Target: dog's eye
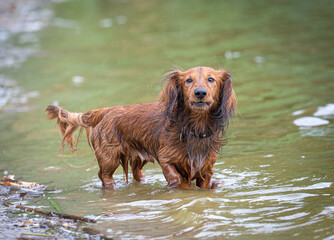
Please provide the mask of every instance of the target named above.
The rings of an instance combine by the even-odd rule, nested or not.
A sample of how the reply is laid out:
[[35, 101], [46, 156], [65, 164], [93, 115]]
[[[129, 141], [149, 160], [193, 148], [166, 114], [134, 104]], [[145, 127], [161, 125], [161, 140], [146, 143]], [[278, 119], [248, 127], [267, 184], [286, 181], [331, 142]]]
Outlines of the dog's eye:
[[208, 82], [214, 82], [215, 81], [211, 76], [209, 79], [208, 77]]
[[194, 81], [190, 78], [189, 78], [185, 81], [188, 83], [190, 83]]

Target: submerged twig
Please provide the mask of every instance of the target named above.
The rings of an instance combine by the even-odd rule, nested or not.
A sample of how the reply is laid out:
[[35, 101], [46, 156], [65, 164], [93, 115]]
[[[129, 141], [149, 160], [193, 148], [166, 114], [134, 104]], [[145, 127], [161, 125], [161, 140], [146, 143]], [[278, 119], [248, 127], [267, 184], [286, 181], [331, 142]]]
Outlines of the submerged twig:
[[63, 213], [59, 213], [55, 212], [45, 211], [37, 209], [26, 207], [19, 205], [12, 204], [7, 202], [4, 202], [4, 205], [9, 206], [10, 206], [24, 210], [31, 211], [31, 212], [35, 212], [51, 216], [55, 216], [55, 215], [61, 218], [71, 219], [73, 220], [77, 220], [81, 221], [86, 222], [96, 223], [96, 220], [87, 218]]
[[58, 205], [55, 201], [50, 198], [48, 198], [48, 200], [56, 210], [58, 213], [62, 213], [59, 206]]
[[50, 235], [48, 234], [34, 233], [28, 233], [24, 232], [20, 234], [25, 235], [37, 236], [42, 237], [48, 237], [57, 238], [57, 236]]

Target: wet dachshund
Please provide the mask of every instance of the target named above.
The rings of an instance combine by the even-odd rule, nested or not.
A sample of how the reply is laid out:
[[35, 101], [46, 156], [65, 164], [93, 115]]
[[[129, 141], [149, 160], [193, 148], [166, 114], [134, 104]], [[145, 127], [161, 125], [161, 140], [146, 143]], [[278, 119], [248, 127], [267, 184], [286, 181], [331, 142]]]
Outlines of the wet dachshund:
[[166, 83], [157, 102], [124, 106], [118, 106], [93, 110], [83, 113], [71, 113], [58, 106], [50, 105], [46, 108], [48, 119], [57, 119], [63, 138], [61, 150], [67, 142], [70, 150], [75, 151], [74, 133], [80, 127], [86, 129], [87, 138], [96, 156], [100, 168], [98, 175], [102, 182], [104, 187], [114, 190], [115, 182], [112, 175], [121, 164], [126, 175], [126, 181], [128, 181], [128, 165], [131, 165], [134, 181], [140, 181], [144, 180], [143, 166], [149, 162], [157, 161], [160, 165], [169, 187], [179, 187], [186, 190], [193, 186], [191, 182], [195, 181], [196, 187], [208, 189], [217, 187], [218, 182], [211, 180], [219, 151], [224, 141], [225, 130], [235, 111], [237, 102], [233, 88], [230, 72], [223, 70], [217, 70], [207, 67], [195, 67], [186, 71], [176, 70], [166, 74]]

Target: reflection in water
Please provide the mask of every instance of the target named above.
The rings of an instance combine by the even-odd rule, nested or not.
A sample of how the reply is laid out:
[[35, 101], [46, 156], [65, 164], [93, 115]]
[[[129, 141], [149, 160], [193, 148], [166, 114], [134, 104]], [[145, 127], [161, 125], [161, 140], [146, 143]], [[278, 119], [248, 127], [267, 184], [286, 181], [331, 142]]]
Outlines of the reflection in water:
[[[330, 135], [332, 131], [332, 129], [327, 127], [317, 127], [329, 124], [330, 124], [330, 121], [322, 118], [333, 119], [334, 115], [334, 104], [328, 104], [325, 106], [319, 106], [317, 110], [317, 111], [312, 115], [317, 117], [310, 117], [308, 116], [299, 118], [293, 121], [294, 124], [299, 127], [302, 136], [318, 136], [322, 137]], [[292, 113], [293, 116], [301, 115], [305, 112], [304, 110], [300, 110]]]
[[[100, 200], [94, 201], [94, 205], [98, 205], [103, 209], [103, 214], [99, 218], [99, 228], [107, 234], [111, 221], [113, 229], [113, 236], [121, 238], [133, 237], [139, 234], [143, 238], [157, 237], [162, 235], [166, 237], [188, 238], [193, 237], [198, 238], [202, 237], [211, 238], [224, 235], [231, 236], [276, 233], [284, 231], [295, 231], [303, 226], [316, 225], [320, 222], [333, 217], [333, 207], [322, 208], [321, 212], [309, 209], [309, 203], [321, 199], [326, 201], [331, 199], [331, 194], [322, 194], [318, 191], [331, 192], [333, 182], [317, 182], [309, 185], [305, 185], [308, 181], [307, 177], [292, 179], [286, 185], [274, 184], [266, 184], [273, 176], [264, 172], [241, 172], [229, 170], [215, 176], [220, 180], [225, 180], [224, 188], [213, 191], [183, 191], [164, 188], [165, 183], [163, 182], [154, 188], [151, 183], [139, 184], [132, 186], [121, 185], [117, 192], [107, 191]], [[95, 178], [92, 182], [82, 187], [87, 191], [97, 193], [101, 191], [99, 179]], [[123, 181], [123, 175], [115, 175], [117, 185]], [[134, 226], [133, 231], [125, 231], [122, 226]], [[157, 232], [152, 232], [152, 228], [159, 228]], [[156, 172], [155, 176], [162, 175]], [[164, 224], [163, 228], [158, 226]], [[115, 229], [122, 229], [117, 232]]]
[[0, 110], [13, 111], [19, 112], [28, 111], [32, 109], [32, 107], [26, 105], [29, 99], [31, 98], [35, 98], [39, 96], [39, 92], [37, 91], [25, 92], [22, 88], [17, 86], [16, 82], [10, 79], [9, 79], [2, 75], [0, 75]]
[[[91, 226], [116, 239], [294, 239], [334, 239], [333, 160], [334, 153], [333, 108], [333, 15], [334, 5], [329, 1], [281, 1], [277, 3], [260, 0], [252, 1], [214, 1], [209, 4], [204, 1], [89, 1], [50, 1], [17, 1], [18, 5], [13, 15], [2, 2], [0, 23], [7, 18], [6, 28], [0, 27], [0, 107], [7, 109], [34, 105], [28, 112], [13, 114], [1, 110], [0, 170], [64, 190], [49, 193], [65, 212], [98, 218], [98, 223]], [[155, 101], [161, 89], [159, 79], [176, 64], [186, 69], [199, 65], [223, 66], [232, 72], [234, 87], [239, 100], [238, 114], [229, 130], [230, 138], [215, 166], [214, 178], [225, 183], [221, 189], [183, 191], [167, 188], [165, 179], [157, 163], [145, 166], [146, 179], [144, 183], [125, 183], [123, 174], [119, 171], [114, 175], [118, 190], [110, 191], [101, 188], [101, 183], [97, 176], [98, 167], [93, 164], [87, 169], [67, 169], [57, 155], [59, 143], [54, 123], [45, 121], [44, 107], [53, 102], [83, 112], [93, 108]], [[78, 158], [69, 154], [62, 155], [71, 165], [80, 166], [90, 163], [94, 155], [83, 140], [77, 153]], [[50, 206], [45, 198], [19, 203], [29, 205]]]
[[329, 124], [329, 121], [321, 119], [322, 118], [310, 117], [304, 117], [294, 120], [294, 123], [296, 126], [305, 127], [319, 126]]
[[[18, 1], [14, 3], [9, 1], [2, 1], [0, 4], [0, 12], [1, 16], [0, 21], [0, 71], [8, 69], [17, 69], [21, 67], [23, 63], [33, 56], [38, 56], [39, 51], [34, 48], [40, 43], [35, 33], [41, 30], [48, 25], [48, 20], [52, 15], [52, 11], [46, 7], [46, 4], [42, 4], [42, 1], [36, 0], [38, 1], [31, 1], [27, 4], [23, 1]], [[0, 76], [0, 110], [23, 112], [32, 110], [33, 108], [27, 104], [29, 99], [38, 97], [40, 92], [36, 91], [25, 92], [22, 87], [19, 87], [17, 82], [10, 77], [2, 74]], [[32, 45], [30, 46], [15, 46], [14, 42], [18, 42], [18, 45]], [[18, 35], [18, 40], [13, 40]]]
[[319, 106], [317, 110], [313, 115], [316, 116], [328, 116], [328, 117], [332, 115], [333, 117], [334, 115], [334, 104], [332, 103], [331, 103], [324, 106]]
[[72, 29], [79, 30], [79, 26], [77, 22], [69, 19], [55, 18], [52, 23], [53, 26], [61, 28], [67, 28]]
[[334, 132], [333, 131], [332, 129], [320, 128], [303, 127], [300, 127], [300, 131], [302, 136], [312, 136], [316, 137], [316, 136], [320, 137], [324, 137], [329, 135]]

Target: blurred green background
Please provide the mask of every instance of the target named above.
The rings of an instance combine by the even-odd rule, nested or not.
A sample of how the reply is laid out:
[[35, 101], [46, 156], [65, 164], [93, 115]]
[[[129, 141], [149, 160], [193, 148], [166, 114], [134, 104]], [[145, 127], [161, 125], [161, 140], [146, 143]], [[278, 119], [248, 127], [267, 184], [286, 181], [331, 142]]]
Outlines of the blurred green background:
[[[106, 219], [97, 226], [106, 233], [109, 228], [108, 221], [112, 221], [115, 229], [112, 235], [120, 239], [141, 236], [145, 239], [155, 237], [184, 239], [205, 237], [214, 239], [231, 238], [241, 239], [258, 238], [297, 239], [334, 238], [333, 165], [334, 157], [334, 93], [334, 49], [334, 5], [332, 0], [306, 1], [266, 1], [262, 0], [212, 1], [196, 0], [172, 1], [116, 0], [22, 1], [12, 3], [1, 2], [0, 33], [0, 132], [1, 170], [28, 181], [34, 181], [65, 189], [59, 196], [62, 209], [82, 214], [100, 215], [101, 211], [126, 214], [130, 217]], [[193, 192], [171, 192], [165, 188], [166, 183], [157, 164], [146, 166], [147, 184], [125, 186], [121, 170], [116, 175], [119, 189], [112, 193], [104, 193], [96, 176], [98, 168], [95, 163], [86, 169], [67, 169], [57, 154], [61, 139], [54, 123], [46, 120], [44, 109], [48, 104], [56, 103], [71, 111], [84, 112], [95, 108], [155, 101], [162, 87], [163, 73], [178, 67], [186, 69], [199, 65], [226, 69], [232, 72], [234, 88], [238, 98], [238, 113], [229, 129], [229, 143], [224, 148], [215, 168], [215, 178], [225, 181], [225, 186], [220, 190]], [[76, 157], [66, 152], [62, 159], [75, 166], [85, 165], [95, 158], [83, 138]], [[45, 204], [44, 199], [33, 199], [31, 204]], [[140, 205], [143, 199], [148, 205]]]

